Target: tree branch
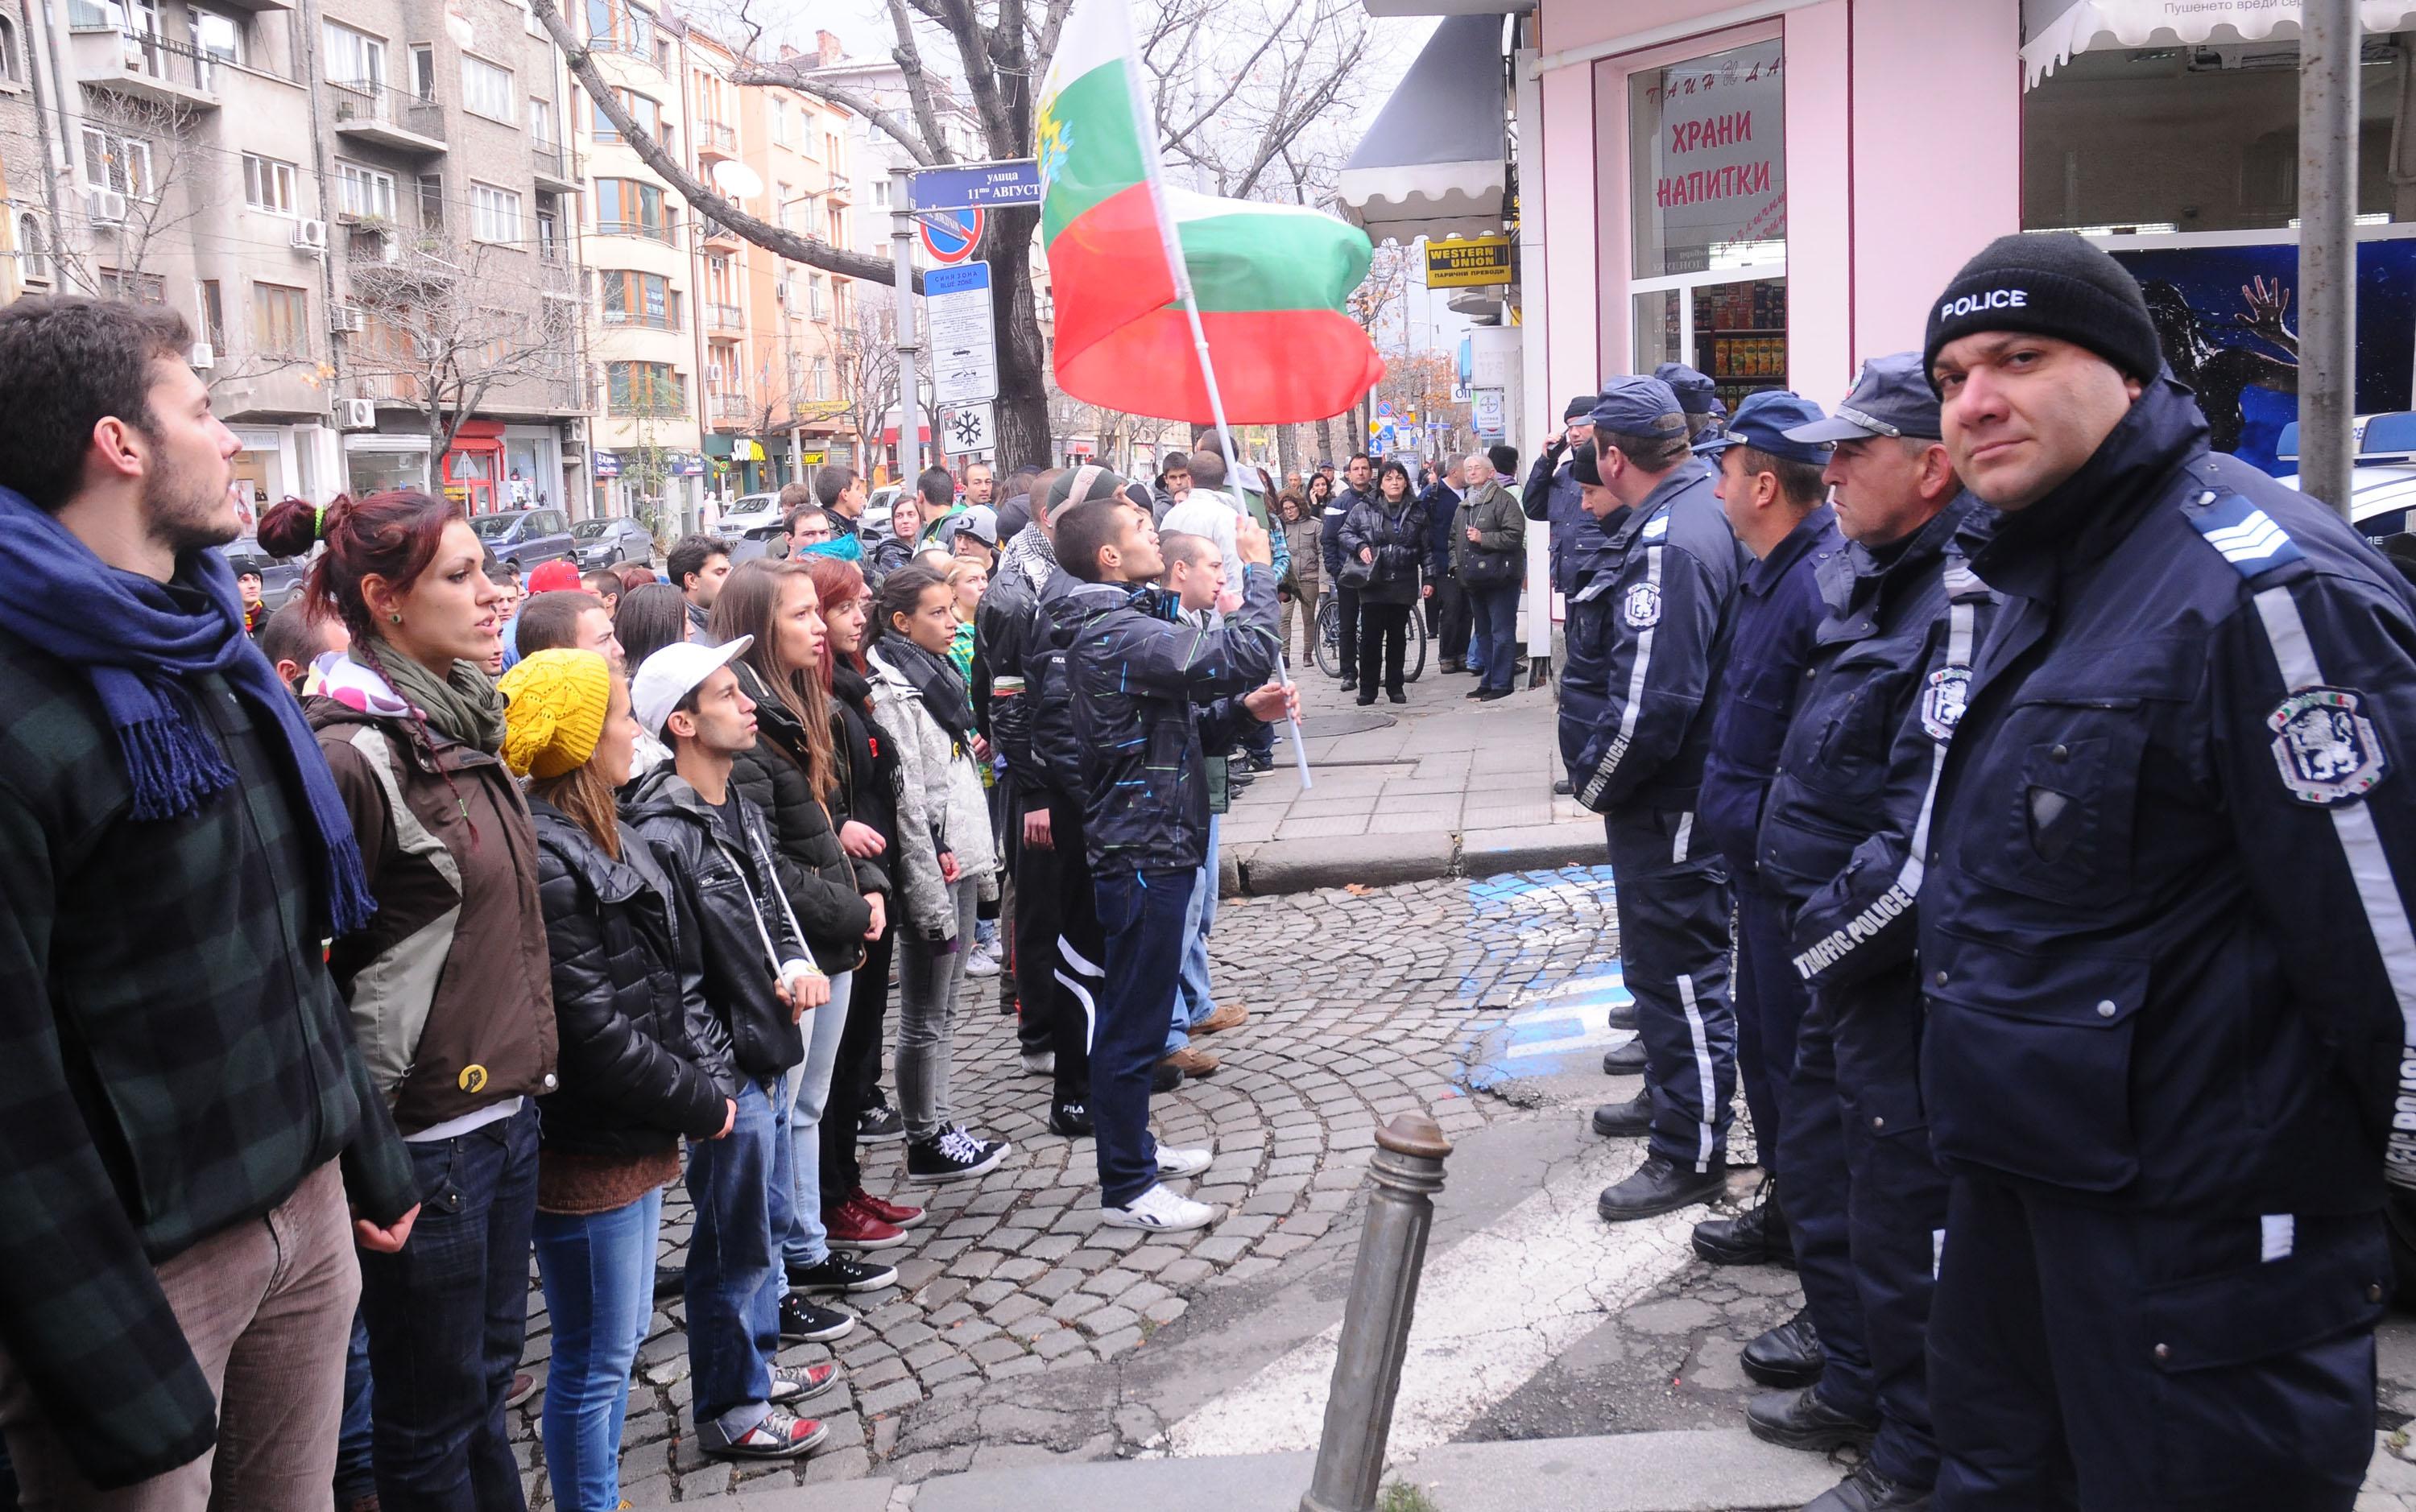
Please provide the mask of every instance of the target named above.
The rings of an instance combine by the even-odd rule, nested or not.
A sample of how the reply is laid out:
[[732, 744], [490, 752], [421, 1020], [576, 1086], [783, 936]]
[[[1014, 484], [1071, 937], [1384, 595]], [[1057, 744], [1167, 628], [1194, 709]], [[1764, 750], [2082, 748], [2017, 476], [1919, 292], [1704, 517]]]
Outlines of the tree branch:
[[[896, 273], [890, 261], [834, 247], [819, 238], [804, 236], [755, 217], [731, 199], [709, 188], [687, 171], [630, 115], [596, 67], [594, 58], [550, 0], [529, 0], [530, 13], [538, 19], [564, 54], [569, 69], [622, 139], [646, 165], [673, 187], [695, 210], [730, 228], [741, 237], [790, 262], [869, 281], [893, 282]], [[920, 273], [915, 275], [915, 290], [920, 290]]]
[[905, 150], [918, 164], [929, 166], [942, 159], [894, 112], [879, 107], [868, 94], [811, 78], [811, 67], [805, 60], [786, 60], [772, 65], [741, 60], [733, 70], [733, 82], [742, 86], [766, 86], [790, 88], [859, 114]]

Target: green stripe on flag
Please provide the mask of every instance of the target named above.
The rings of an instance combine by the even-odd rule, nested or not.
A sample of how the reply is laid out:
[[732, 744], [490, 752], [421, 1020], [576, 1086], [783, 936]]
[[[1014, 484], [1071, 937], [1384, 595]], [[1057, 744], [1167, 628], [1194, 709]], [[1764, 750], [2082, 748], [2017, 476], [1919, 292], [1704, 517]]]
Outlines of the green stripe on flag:
[[1368, 239], [1354, 228], [1321, 214], [1272, 208], [1261, 212], [1237, 202], [1216, 201], [1231, 212], [1178, 220], [1178, 233], [1193, 288], [1201, 311], [1338, 309], [1366, 276], [1372, 257]]
[[1053, 97], [1043, 101], [1036, 131], [1036, 150], [1047, 183], [1041, 228], [1044, 247], [1073, 221], [1100, 202], [1144, 180], [1145, 169], [1125, 68], [1120, 59], [1077, 76]]

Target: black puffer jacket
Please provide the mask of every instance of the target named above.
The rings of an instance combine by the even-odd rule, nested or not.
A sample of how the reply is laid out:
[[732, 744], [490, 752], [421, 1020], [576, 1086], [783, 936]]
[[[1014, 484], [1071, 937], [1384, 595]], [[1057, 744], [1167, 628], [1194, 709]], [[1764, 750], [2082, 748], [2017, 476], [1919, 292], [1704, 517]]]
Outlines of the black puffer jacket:
[[[834, 667], [831, 704], [841, 774], [829, 804], [834, 830], [842, 830], [850, 820], [868, 825], [893, 846], [896, 841], [898, 759], [887, 734], [872, 716], [868, 678], [843, 662]], [[883, 852], [880, 858], [853, 858], [860, 891], [888, 893], [894, 890]]]
[[911, 560], [915, 548], [912, 541], [890, 533], [866, 548], [861, 566], [868, 588], [876, 591], [883, 579]]
[[559, 1048], [559, 1089], [539, 1099], [542, 1146], [551, 1151], [632, 1159], [672, 1148], [680, 1135], [710, 1139], [723, 1127], [730, 1055], [727, 1036], [706, 1008], [697, 974], [683, 975], [672, 887], [642, 839], [625, 825], [620, 829], [621, 860], [609, 856], [584, 830], [542, 800], [533, 800], [539, 893], [549, 948]]
[[[1363, 603], [1407, 604], [1418, 599], [1419, 573], [1424, 570], [1431, 581], [1442, 576], [1442, 565], [1435, 556], [1425, 505], [1407, 494], [1397, 503], [1388, 503], [1379, 495], [1360, 499], [1351, 504], [1338, 533], [1342, 556], [1341, 581], [1356, 585]], [[1372, 551], [1373, 562], [1361, 562], [1362, 549]]]
[[795, 1016], [778, 1000], [774, 962], [803, 960], [809, 949], [793, 928], [790, 911], [782, 900], [762, 815], [732, 786], [731, 798], [740, 804], [748, 840], [743, 850], [733, 843], [714, 811], [673, 767], [664, 766], [635, 780], [623, 800], [623, 816], [649, 846], [673, 889], [682, 973], [701, 975], [704, 1002], [728, 1033], [736, 1075], [762, 1084], [803, 1060], [804, 1045]]
[[818, 965], [828, 974], [851, 970], [861, 962], [871, 912], [862, 896], [854, 867], [839, 845], [828, 812], [813, 790], [803, 727], [788, 706], [771, 692], [754, 667], [743, 660], [733, 664], [743, 691], [756, 705], [759, 738], [754, 749], [736, 754], [732, 784], [763, 813], [770, 829], [783, 885]]

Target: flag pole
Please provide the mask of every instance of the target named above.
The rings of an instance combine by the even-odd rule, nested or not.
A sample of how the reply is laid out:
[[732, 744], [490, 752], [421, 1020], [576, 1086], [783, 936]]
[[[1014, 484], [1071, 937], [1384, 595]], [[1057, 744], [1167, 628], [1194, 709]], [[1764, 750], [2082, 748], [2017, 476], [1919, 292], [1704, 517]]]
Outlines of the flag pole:
[[[1180, 238], [1168, 203], [1154, 123], [1142, 109], [1146, 96], [1131, 32], [1128, 4], [1118, 0], [1117, 12], [1122, 24], [1121, 52], [1145, 174], [1164, 249], [1187, 322], [1212, 416], [1229, 469], [1239, 469], [1239, 456], [1231, 432]], [[1287, 713], [1287, 725], [1303, 791], [1314, 786], [1298, 717]], [[1293, 688], [1283, 649], [1278, 648], [1277, 671], [1287, 691]]]

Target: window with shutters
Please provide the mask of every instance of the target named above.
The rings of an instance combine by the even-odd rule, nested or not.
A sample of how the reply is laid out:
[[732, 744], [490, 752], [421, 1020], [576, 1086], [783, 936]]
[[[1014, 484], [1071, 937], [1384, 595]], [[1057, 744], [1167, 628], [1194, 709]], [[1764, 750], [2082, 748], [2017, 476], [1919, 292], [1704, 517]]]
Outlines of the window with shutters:
[[253, 283], [253, 335], [255, 350], [265, 354], [300, 357], [310, 354], [307, 292], [303, 289], [261, 282]]

